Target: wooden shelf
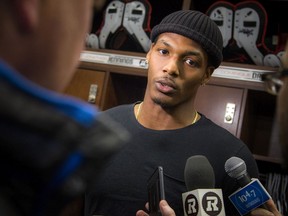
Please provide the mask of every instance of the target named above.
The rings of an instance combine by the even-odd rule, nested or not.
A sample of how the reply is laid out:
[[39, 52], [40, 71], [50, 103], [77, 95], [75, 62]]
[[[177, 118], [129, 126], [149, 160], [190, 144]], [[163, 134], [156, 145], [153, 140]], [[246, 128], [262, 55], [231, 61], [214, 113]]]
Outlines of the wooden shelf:
[[282, 159], [280, 158], [278, 158], [266, 156], [254, 154], [253, 155], [256, 160], [267, 162], [268, 162], [281, 165], [282, 161]]

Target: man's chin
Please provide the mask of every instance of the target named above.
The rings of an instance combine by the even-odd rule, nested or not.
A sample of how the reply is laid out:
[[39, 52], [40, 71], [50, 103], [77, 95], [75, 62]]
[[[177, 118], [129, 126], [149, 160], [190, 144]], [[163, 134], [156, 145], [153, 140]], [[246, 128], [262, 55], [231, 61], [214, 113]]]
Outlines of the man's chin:
[[169, 104], [170, 103], [168, 103], [164, 100], [159, 98], [156, 98], [152, 99], [153, 102], [158, 105], [162, 107], [163, 108], [170, 107]]

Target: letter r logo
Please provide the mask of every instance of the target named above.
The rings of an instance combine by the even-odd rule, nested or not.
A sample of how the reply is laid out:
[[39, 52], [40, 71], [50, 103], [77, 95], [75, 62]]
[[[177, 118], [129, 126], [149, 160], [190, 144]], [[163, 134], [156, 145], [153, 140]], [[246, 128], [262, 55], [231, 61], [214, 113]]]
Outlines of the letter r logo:
[[204, 194], [202, 201], [202, 205], [204, 209], [205, 212], [210, 216], [218, 215], [221, 212], [222, 208], [222, 202], [219, 196], [215, 193], [211, 191]]
[[218, 211], [219, 209], [217, 205], [218, 204], [218, 200], [217, 197], [213, 196], [209, 197], [211, 196], [207, 196], [207, 209], [205, 210], [210, 211]]
[[192, 194], [190, 194], [186, 197], [185, 202], [185, 207], [184, 211], [186, 212], [186, 215], [191, 216], [196, 216], [198, 214], [199, 208], [199, 204], [196, 197]]
[[196, 200], [195, 198], [192, 198], [187, 200], [188, 201], [187, 206], [188, 204], [188, 212], [189, 214], [194, 213], [197, 211], [195, 206], [197, 201]]

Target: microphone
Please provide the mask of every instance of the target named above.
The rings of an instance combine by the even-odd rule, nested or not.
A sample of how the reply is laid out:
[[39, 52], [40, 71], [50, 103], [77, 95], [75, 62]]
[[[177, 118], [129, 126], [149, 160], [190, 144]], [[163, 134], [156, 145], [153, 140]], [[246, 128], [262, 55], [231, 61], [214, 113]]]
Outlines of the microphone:
[[218, 216], [225, 216], [225, 211], [223, 197], [221, 189], [214, 189], [215, 185], [215, 180], [214, 171], [211, 165], [206, 157], [202, 155], [191, 156], [191, 157], [187, 159], [184, 172], [184, 176], [185, 182], [188, 192], [182, 194], [183, 207], [184, 211], [184, 216], [211, 216], [209, 215]]
[[266, 209], [265, 204], [271, 197], [259, 180], [254, 178], [251, 179], [247, 171], [246, 165], [244, 161], [240, 158], [236, 157], [230, 157], [225, 163], [225, 171], [230, 177], [235, 179], [240, 187], [239, 189], [229, 196], [229, 198], [232, 203], [240, 214], [240, 215], [244, 215], [248, 213], [257, 207], [261, 207]]
[[240, 158], [236, 157], [232, 157], [226, 161], [225, 164], [225, 170], [228, 175], [233, 178], [237, 180], [237, 182], [240, 187], [244, 187], [245, 186], [251, 182], [251, 179], [248, 173], [247, 174], [247, 170], [245, 162]]

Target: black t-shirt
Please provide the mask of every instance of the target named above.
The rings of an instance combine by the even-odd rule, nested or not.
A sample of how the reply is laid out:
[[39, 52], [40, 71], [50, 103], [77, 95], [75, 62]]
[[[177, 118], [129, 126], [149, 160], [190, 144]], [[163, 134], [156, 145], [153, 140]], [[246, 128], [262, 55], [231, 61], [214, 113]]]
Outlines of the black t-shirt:
[[131, 216], [135, 215], [137, 210], [141, 209], [145, 209], [145, 204], [148, 200], [147, 185], [147, 180], [157, 166], [161, 165], [164, 171], [165, 196], [169, 204], [175, 211], [177, 215], [183, 215], [182, 198], [182, 193], [187, 192], [184, 180], [184, 170], [187, 159], [194, 155], [205, 155], [214, 169], [215, 177], [215, 188], [222, 188], [226, 212], [226, 215], [237, 215], [236, 211], [228, 199], [228, 196], [234, 192], [238, 187], [234, 179], [230, 178], [226, 173], [224, 167], [226, 160], [233, 156], [240, 157], [245, 161], [248, 172], [251, 177], [258, 178], [258, 171], [256, 163], [251, 153], [245, 144], [226, 130], [220, 127], [201, 114], [201, 119], [194, 124], [180, 129], [170, 130], [154, 130], [148, 129], [139, 124], [134, 115], [133, 107], [134, 103], [129, 105], [121, 105], [104, 112], [109, 115], [115, 120], [120, 123], [132, 134], [132, 138], [128, 144], [113, 158], [95, 185], [95, 190], [87, 192], [85, 202], [85, 216], [97, 215], [114, 216], [116, 215]]

